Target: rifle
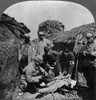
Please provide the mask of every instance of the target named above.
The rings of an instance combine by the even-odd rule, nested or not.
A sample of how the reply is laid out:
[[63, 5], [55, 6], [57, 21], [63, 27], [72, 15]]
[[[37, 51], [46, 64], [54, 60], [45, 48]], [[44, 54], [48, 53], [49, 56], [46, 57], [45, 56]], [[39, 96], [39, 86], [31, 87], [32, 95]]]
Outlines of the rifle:
[[75, 79], [74, 77], [75, 81], [77, 81], [78, 69], [77, 70], [78, 66], [79, 58], [78, 60], [79, 56], [79, 53], [76, 53], [78, 54], [74, 54], [76, 55], [76, 58], [75, 69], [76, 67], [75, 72]]
[[83, 35], [82, 35], [80, 31], [79, 32], [76, 38], [74, 47], [73, 51], [75, 51], [76, 58], [75, 61], [76, 59], [75, 63], [76, 61], [75, 65], [75, 69], [76, 67], [75, 72], [75, 79], [77, 82], [78, 69], [77, 71], [78, 63], [79, 59], [78, 61], [79, 53], [78, 54], [79, 50], [77, 46], [78, 41], [82, 38]]

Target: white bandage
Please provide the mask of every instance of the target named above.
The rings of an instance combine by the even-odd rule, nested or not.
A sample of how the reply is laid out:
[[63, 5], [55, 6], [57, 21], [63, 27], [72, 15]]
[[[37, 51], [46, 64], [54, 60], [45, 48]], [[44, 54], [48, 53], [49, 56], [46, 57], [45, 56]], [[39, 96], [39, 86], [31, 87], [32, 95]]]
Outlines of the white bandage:
[[74, 65], [74, 61], [70, 61], [70, 65]]

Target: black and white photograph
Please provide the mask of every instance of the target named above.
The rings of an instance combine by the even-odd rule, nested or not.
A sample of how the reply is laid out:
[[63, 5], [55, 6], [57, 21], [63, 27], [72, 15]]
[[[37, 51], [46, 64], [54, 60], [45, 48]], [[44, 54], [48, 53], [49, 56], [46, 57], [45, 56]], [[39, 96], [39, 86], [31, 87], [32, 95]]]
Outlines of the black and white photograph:
[[[93, 8], [95, 4], [86, 1], [84, 3], [74, 2], [70, 0], [58, 1], [49, 1], [45, 0], [41, 1], [33, 1], [31, 0], [27, 1], [23, 1], [15, 2], [9, 6], [9, 4], [6, 9], [4, 9], [0, 17], [0, 100], [96, 100], [96, 31], [95, 14], [91, 11], [93, 11], [91, 7], [93, 4]], [[5, 3], [2, 3], [2, 7], [3, 5]], [[85, 3], [85, 7], [84, 4]]]

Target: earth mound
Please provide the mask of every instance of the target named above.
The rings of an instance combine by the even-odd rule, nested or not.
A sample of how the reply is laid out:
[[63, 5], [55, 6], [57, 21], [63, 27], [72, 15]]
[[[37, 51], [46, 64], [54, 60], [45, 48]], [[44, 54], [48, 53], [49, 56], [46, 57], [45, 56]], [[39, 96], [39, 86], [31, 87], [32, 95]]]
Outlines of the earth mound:
[[19, 80], [19, 59], [18, 61], [19, 50], [21, 45], [20, 45], [22, 41], [24, 41], [27, 37], [25, 36], [26, 32], [27, 34], [31, 31], [27, 28], [27, 26], [22, 23], [17, 22], [14, 18], [11, 17], [6, 14], [2, 14], [1, 18], [0, 19], [0, 100], [12, 100], [12, 97], [14, 93], [15, 89], [18, 84]]

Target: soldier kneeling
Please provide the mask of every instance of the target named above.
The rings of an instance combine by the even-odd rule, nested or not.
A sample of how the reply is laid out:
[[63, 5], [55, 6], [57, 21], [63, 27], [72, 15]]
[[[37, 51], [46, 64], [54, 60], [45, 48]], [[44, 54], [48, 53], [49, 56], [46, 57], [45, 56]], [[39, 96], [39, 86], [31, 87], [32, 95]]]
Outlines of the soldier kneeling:
[[33, 61], [34, 62], [32, 62], [27, 66], [23, 69], [24, 76], [23, 74], [21, 77], [21, 86], [20, 86], [22, 90], [24, 90], [28, 92], [35, 93], [36, 93], [40, 85], [41, 81], [43, 78], [43, 76], [47, 76], [47, 72], [40, 66], [40, 63], [42, 63], [42, 57], [39, 55], [37, 55]]

